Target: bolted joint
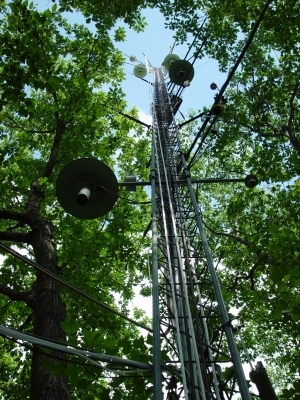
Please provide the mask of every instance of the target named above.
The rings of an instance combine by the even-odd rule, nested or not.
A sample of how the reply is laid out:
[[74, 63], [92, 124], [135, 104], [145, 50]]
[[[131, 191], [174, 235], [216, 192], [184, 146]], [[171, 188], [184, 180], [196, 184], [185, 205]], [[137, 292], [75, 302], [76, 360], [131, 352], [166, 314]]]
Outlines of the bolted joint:
[[189, 169], [188, 168], [184, 168], [183, 171], [182, 178], [186, 180], [186, 179], [191, 178]]
[[156, 169], [154, 168], [155, 169], [151, 169], [151, 173], [149, 177], [150, 181], [153, 179], [156, 179], [157, 173]]

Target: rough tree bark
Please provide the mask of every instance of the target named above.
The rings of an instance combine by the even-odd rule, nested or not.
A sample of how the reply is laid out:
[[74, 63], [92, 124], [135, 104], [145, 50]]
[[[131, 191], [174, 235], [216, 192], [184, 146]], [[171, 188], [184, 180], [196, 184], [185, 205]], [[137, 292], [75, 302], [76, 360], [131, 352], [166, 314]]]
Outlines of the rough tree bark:
[[[58, 341], [66, 338], [64, 331], [62, 330], [60, 322], [65, 320], [65, 306], [60, 296], [59, 288], [59, 284], [38, 270], [36, 276], [35, 292], [36, 304], [34, 312], [34, 328], [33, 333], [38, 336]], [[39, 208], [40, 208], [39, 201], [41, 194], [38, 189], [38, 182], [34, 181], [31, 186], [31, 192], [27, 207], [27, 213], [30, 225], [32, 229], [32, 237], [31, 242], [37, 262], [50, 271], [56, 274], [60, 273], [57, 263], [53, 238], [53, 228], [52, 224], [44, 220], [40, 215]], [[67, 376], [59, 377], [61, 376], [54, 377], [48, 372], [41, 367], [45, 356], [38, 351], [34, 351], [32, 356], [31, 377], [31, 400], [69, 400], [68, 380]], [[64, 361], [65, 357], [62, 353], [57, 352], [51, 352], [53, 356], [60, 358]]]
[[[58, 111], [54, 111], [56, 124], [52, 147], [47, 161], [43, 170], [30, 185], [30, 192], [26, 207], [26, 213], [22, 212], [6, 210], [0, 210], [0, 218], [20, 222], [16, 225], [0, 233], [0, 239], [18, 243], [25, 243], [31, 245], [34, 253], [36, 262], [57, 275], [61, 273], [61, 269], [57, 265], [55, 246], [53, 238], [54, 230], [52, 224], [43, 218], [40, 211], [40, 201], [44, 195], [40, 189], [38, 179], [42, 177], [49, 178], [55, 166], [60, 145], [66, 125], [72, 118], [66, 123], [61, 121]], [[22, 293], [14, 290], [9, 286], [0, 284], [0, 293], [6, 295], [13, 301], [24, 301], [32, 310], [29, 320], [33, 319], [33, 334], [38, 336], [56, 341], [65, 340], [66, 336], [61, 326], [61, 322], [65, 320], [66, 308], [61, 298], [59, 284], [50, 277], [41, 272], [36, 272], [36, 279], [31, 291]], [[70, 400], [67, 376], [53, 376], [42, 367], [46, 355], [36, 345], [33, 351], [31, 369], [31, 381], [30, 396], [31, 400]], [[66, 363], [66, 356], [60, 352], [53, 352], [49, 355], [56, 358], [55, 362]], [[30, 226], [30, 232], [14, 232], [14, 228], [26, 226]], [[57, 104], [57, 94], [53, 92], [53, 102]]]

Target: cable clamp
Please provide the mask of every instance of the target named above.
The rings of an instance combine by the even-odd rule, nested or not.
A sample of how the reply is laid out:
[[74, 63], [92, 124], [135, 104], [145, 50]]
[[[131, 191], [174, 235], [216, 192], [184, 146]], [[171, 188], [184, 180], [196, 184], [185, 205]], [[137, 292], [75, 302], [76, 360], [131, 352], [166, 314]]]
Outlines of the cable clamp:
[[237, 329], [232, 325], [232, 322], [233, 320], [238, 318], [239, 317], [234, 317], [236, 318], [230, 319], [229, 320], [220, 326], [223, 328], [227, 326], [231, 327], [232, 331], [235, 332], [236, 332]]
[[186, 166], [184, 169], [183, 167], [183, 172], [185, 175], [185, 179], [190, 178], [190, 172], [188, 168]]

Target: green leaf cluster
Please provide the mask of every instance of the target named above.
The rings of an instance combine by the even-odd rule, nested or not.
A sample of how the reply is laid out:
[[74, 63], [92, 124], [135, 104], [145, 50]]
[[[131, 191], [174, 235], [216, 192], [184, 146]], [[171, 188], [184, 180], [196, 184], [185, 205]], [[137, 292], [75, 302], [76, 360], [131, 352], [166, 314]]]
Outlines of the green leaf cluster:
[[[216, 261], [220, 263], [219, 275], [228, 306], [236, 310], [245, 326], [244, 337], [252, 358], [264, 359], [273, 369], [273, 377], [278, 393], [282, 393], [283, 398], [298, 398], [300, 394], [297, 383], [291, 388], [293, 379], [296, 383], [299, 375], [299, 365], [297, 361], [299, 344], [299, 229], [299, 195], [298, 184], [300, 167], [299, 108], [299, 50], [298, 41], [300, 25], [296, 17], [300, 8], [292, 1], [271, 3], [249, 48], [225, 92], [226, 109], [216, 122], [217, 134], [208, 134], [201, 156], [192, 171], [194, 178], [242, 177], [249, 173], [257, 175], [261, 184], [251, 191], [239, 184], [208, 185], [197, 188], [197, 195], [212, 250]], [[229, 73], [237, 59], [263, 7], [265, 2], [234, 1], [213, 1], [181, 2], [164, 2], [160, 7], [166, 17], [168, 26], [175, 30], [179, 41], [187, 44], [189, 34], [196, 38], [198, 59], [205, 55], [218, 61], [220, 71]], [[197, 131], [196, 126], [182, 133], [187, 150]], [[280, 379], [280, 370], [289, 371], [290, 376], [285, 379]], [[204, 17], [206, 21], [200, 30]], [[192, 139], [189, 143], [188, 134]]]
[[[139, 179], [148, 179], [146, 166], [150, 152], [149, 136], [138, 124], [119, 115], [118, 111], [137, 117], [137, 109], [127, 110], [120, 83], [124, 77], [122, 69], [123, 56], [114, 46], [107, 28], [93, 35], [86, 27], [77, 24], [71, 25], [62, 17], [56, 4], [51, 9], [40, 13], [32, 3], [13, 1], [2, 7], [3, 18], [0, 24], [0, 35], [2, 42], [0, 66], [1, 119], [0, 148], [2, 190], [0, 197], [2, 213], [27, 214], [34, 184], [38, 187], [37, 217], [54, 228], [51, 245], [55, 245], [57, 261], [56, 273], [91, 295], [126, 314], [130, 314], [130, 301], [134, 296], [133, 287], [143, 281], [148, 272], [147, 260], [141, 248], [149, 245], [149, 238], [142, 239], [141, 219], [151, 219], [149, 206], [138, 203], [149, 199], [147, 194], [141, 187], [134, 193], [122, 192], [114, 209], [103, 218], [89, 221], [77, 220], [64, 212], [56, 199], [55, 184], [58, 174], [64, 166], [75, 159], [86, 157], [101, 159], [117, 173], [120, 180], [132, 173], [136, 173]], [[66, 342], [106, 353], [140, 359], [148, 349], [136, 328], [115, 315], [61, 286], [60, 293], [67, 315], [65, 321], [58, 321], [66, 334]], [[15, 298], [13, 293], [20, 293], [26, 300], [31, 293], [34, 302], [36, 274], [30, 267], [10, 256], [5, 256], [0, 275], [0, 304], [1, 324], [33, 333], [38, 320], [30, 304]], [[43, 368], [54, 376], [68, 376], [71, 397], [98, 398], [100, 392], [105, 399], [112, 390], [115, 398], [138, 398], [141, 392], [148, 399], [151, 391], [142, 378], [136, 379], [141, 389], [136, 389], [133, 378], [124, 378], [125, 383], [120, 386], [120, 378], [112, 379], [100, 370], [74, 364], [54, 361], [49, 357], [44, 357]], [[3, 362], [0, 367], [3, 372], [2, 398], [26, 398], [30, 390], [30, 352], [20, 350], [16, 357], [11, 352], [15, 345], [3, 346]], [[26, 221], [14, 221], [13, 217], [0, 220], [0, 237], [11, 245], [16, 241], [18, 250], [23, 250], [30, 259], [37, 260], [30, 239], [41, 227], [33, 227]], [[124, 37], [124, 31], [119, 29], [116, 34], [121, 41]], [[135, 316], [148, 323], [138, 309]], [[134, 147], [139, 151], [133, 156], [129, 149]], [[23, 237], [28, 238], [28, 242], [21, 242]]]

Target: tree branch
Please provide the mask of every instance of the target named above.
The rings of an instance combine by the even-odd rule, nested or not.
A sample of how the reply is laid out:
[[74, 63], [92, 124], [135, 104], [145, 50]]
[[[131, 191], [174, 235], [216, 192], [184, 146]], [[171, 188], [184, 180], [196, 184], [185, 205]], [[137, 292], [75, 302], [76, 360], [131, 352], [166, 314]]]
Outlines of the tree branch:
[[35, 298], [34, 291], [23, 292], [17, 291], [5, 285], [1, 284], [0, 285], [0, 294], [2, 294], [10, 298], [11, 301], [24, 301], [27, 305], [29, 307], [33, 310], [35, 309]]
[[293, 91], [289, 102], [290, 106], [290, 115], [289, 119], [288, 126], [291, 130], [292, 127], [292, 125], [294, 118], [294, 105], [293, 103], [297, 93], [299, 85], [299, 83], [297, 82], [294, 87], [294, 89]]
[[20, 243], [24, 243], [31, 244], [32, 240], [32, 237], [31, 232], [27, 233], [16, 232], [4, 231], [6, 232], [0, 231], [0, 240], [10, 241], [13, 242]]
[[283, 126], [288, 133], [290, 142], [300, 157], [300, 144], [296, 136], [295, 136], [293, 127], [294, 115], [295, 108], [293, 103], [297, 93], [299, 87], [299, 83], [296, 83], [290, 99], [290, 114], [288, 124], [287, 126]]
[[287, 137], [286, 136], [285, 134], [280, 132], [280, 133], [267, 134], [265, 133], [258, 132], [259, 135], [263, 137], [285, 137], [283, 136]]
[[203, 223], [206, 228], [214, 234], [218, 236], [223, 236], [231, 238], [242, 244], [246, 246], [249, 246], [250, 244], [250, 242], [237, 236], [230, 233], [220, 232], [218, 232], [213, 229], [202, 220]]
[[1, 309], [3, 309], [7, 307], [11, 304], [12, 300], [9, 300], [8, 303], [1, 307]]
[[257, 128], [259, 129], [255, 129], [255, 127], [249, 125], [245, 125], [247, 128], [263, 137], [289, 137], [284, 133], [284, 129], [279, 132], [278, 131], [274, 126], [267, 122], [262, 122], [266, 125], [271, 129], [273, 130], [273, 133], [267, 134], [269, 133], [261, 133], [259, 130], [260, 127]]
[[13, 211], [2, 209], [0, 209], [0, 218], [6, 220], [12, 220], [21, 222], [26, 223], [28, 223], [28, 217], [26, 213], [21, 213]]
[[248, 275], [243, 275], [235, 277], [235, 278], [234, 282], [232, 286], [228, 287], [228, 290], [235, 288], [237, 285], [238, 281], [243, 279], [245, 280], [249, 280], [250, 278], [251, 284], [250, 289], [253, 290], [254, 290], [254, 275], [255, 271], [261, 262], [260, 258], [252, 267], [249, 272]]
[[97, 39], [94, 39], [94, 41], [92, 47], [92, 48], [89, 53], [88, 58], [82, 70], [83, 70], [82, 76], [85, 78], [86, 78], [87, 68], [88, 70], [88, 65], [90, 61], [93, 56], [92, 52], [93, 52], [95, 46], [97, 41]]
[[[65, 124], [60, 121], [59, 116], [59, 114], [56, 110], [55, 114], [56, 122], [56, 132], [54, 140], [49, 158], [45, 168], [41, 175], [41, 177], [49, 177], [55, 165], [60, 144], [62, 138], [65, 125]], [[54, 91], [53, 96], [55, 104], [58, 100], [57, 99], [57, 95]]]
[[[14, 123], [14, 125], [18, 127], [20, 129], [28, 133], [51, 133], [55, 131], [55, 128], [54, 128], [50, 130], [28, 130], [24, 128], [16, 121], [11, 117], [9, 115], [5, 115], [6, 119], [7, 118]], [[10, 128], [11, 128], [11, 126], [7, 126]]]
[[264, 261], [268, 261], [267, 260], [273, 263], [274, 263], [274, 261], [271, 256], [267, 253], [265, 253], [260, 255], [257, 261], [252, 267], [248, 273], [247, 275], [236, 276], [234, 282], [232, 286], [228, 287], [228, 290], [235, 288], [237, 285], [238, 281], [243, 279], [246, 280], [250, 280], [251, 282], [250, 290], [254, 290], [254, 283], [255, 285], [254, 278], [254, 274], [259, 265]]
[[33, 318], [33, 314], [34, 316], [33, 312], [29, 314], [26, 319], [18, 328], [19, 331], [23, 331], [25, 327], [29, 325], [29, 324], [32, 320]]
[[[236, 287], [239, 280], [250, 280], [251, 284], [250, 289], [254, 291], [254, 274], [256, 270], [261, 263], [265, 261], [267, 261], [272, 264], [274, 264], [277, 262], [270, 255], [269, 253], [261, 253], [261, 250], [257, 249], [259, 250], [254, 251], [258, 258], [257, 262], [253, 265], [247, 275], [242, 275], [235, 277], [235, 279], [233, 285], [228, 288], [228, 290]], [[218, 236], [223, 236], [228, 237], [246, 246], [250, 246], [251, 244], [252, 243], [247, 240], [243, 239], [238, 236], [228, 233], [222, 232], [218, 232], [214, 230], [203, 221], [202, 221], [205, 227], [209, 230], [214, 234]]]

